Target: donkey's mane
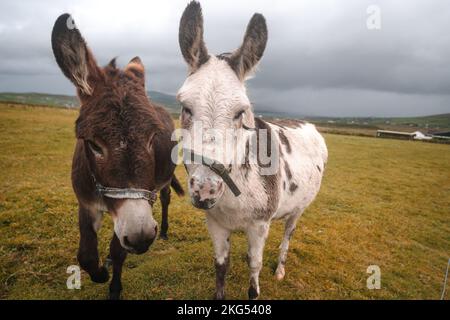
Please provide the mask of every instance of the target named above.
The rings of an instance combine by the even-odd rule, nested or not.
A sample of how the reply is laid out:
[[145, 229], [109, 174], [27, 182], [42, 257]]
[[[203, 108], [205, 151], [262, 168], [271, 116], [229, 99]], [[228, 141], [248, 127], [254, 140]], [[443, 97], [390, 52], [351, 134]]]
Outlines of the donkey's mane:
[[[117, 67], [114, 58], [107, 66], [103, 68], [103, 83], [97, 85], [95, 90], [91, 98], [88, 102], [82, 105], [79, 119], [77, 121], [77, 131], [91, 130], [95, 127], [113, 128], [113, 132], [122, 136], [127, 136], [131, 134], [141, 132], [148, 133], [163, 130], [163, 125], [155, 108], [156, 106], [148, 97], [144, 87], [141, 83], [142, 79], [134, 72], [130, 70], [122, 70]], [[83, 126], [84, 121], [90, 128]]]

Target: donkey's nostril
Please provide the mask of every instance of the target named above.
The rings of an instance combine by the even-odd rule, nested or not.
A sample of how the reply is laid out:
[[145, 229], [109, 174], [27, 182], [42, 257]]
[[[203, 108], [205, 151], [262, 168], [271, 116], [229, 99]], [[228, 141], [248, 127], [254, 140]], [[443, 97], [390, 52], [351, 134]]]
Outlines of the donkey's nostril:
[[130, 241], [130, 239], [126, 236], [123, 237], [123, 243], [127, 250], [133, 253], [137, 254], [141, 254], [146, 252], [151, 244], [152, 244], [156, 237], [157, 231], [157, 227], [154, 228], [155, 234], [151, 236], [146, 236], [142, 234], [136, 241]]
[[192, 178], [188, 181], [190, 182], [190, 186], [193, 187], [194, 183], [194, 178]]
[[129, 241], [127, 236], [124, 236], [123, 240], [124, 244], [128, 247], [131, 247], [132, 246]]
[[224, 185], [222, 181], [220, 181], [219, 180], [218, 185], [217, 189], [219, 190], [223, 190], [222, 189]]

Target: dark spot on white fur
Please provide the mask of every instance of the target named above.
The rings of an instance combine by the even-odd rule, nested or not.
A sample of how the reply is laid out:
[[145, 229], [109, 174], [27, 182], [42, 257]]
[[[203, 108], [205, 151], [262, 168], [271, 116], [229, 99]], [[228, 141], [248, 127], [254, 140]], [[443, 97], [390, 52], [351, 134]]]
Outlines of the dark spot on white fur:
[[298, 186], [297, 184], [293, 183], [291, 183], [289, 187], [289, 191], [292, 193], [293, 193], [297, 190]]
[[[260, 178], [266, 194], [267, 194], [267, 202], [264, 208], [258, 208], [254, 210], [256, 216], [268, 220], [274, 211], [275, 212], [278, 205], [280, 195], [279, 194], [279, 183], [281, 183], [279, 178], [280, 174], [279, 169], [276, 174], [269, 175], [265, 174], [260, 174]], [[270, 127], [267, 123], [260, 119], [255, 117], [255, 123], [257, 142], [257, 155], [261, 154], [260, 153], [259, 148], [261, 147], [266, 148], [267, 156], [270, 157], [271, 147], [271, 136], [273, 133]], [[263, 129], [267, 130], [267, 145], [265, 146], [260, 145], [261, 143], [259, 140], [259, 130]], [[257, 161], [260, 170], [263, 166], [260, 162], [258, 156]]]
[[290, 169], [289, 165], [285, 160], [284, 162], [284, 166], [286, 175], [289, 181], [290, 180], [292, 179], [292, 173]]
[[291, 147], [290, 143], [288, 139], [285, 135], [283, 130], [280, 130], [279, 133], [280, 142], [286, 147], [286, 151], [289, 153], [291, 153]]

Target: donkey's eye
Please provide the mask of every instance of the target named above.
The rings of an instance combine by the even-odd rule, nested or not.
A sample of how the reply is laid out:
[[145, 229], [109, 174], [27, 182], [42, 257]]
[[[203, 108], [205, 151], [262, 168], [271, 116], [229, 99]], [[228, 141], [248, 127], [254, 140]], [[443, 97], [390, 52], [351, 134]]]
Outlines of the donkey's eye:
[[192, 110], [184, 106], [182, 108], [182, 112], [190, 116], [192, 116]]
[[234, 119], [235, 120], [239, 120], [242, 116], [244, 114], [245, 110], [241, 110], [235, 114]]
[[92, 152], [96, 155], [103, 156], [103, 152], [100, 146], [99, 146], [93, 142], [92, 141], [88, 141], [88, 145]]

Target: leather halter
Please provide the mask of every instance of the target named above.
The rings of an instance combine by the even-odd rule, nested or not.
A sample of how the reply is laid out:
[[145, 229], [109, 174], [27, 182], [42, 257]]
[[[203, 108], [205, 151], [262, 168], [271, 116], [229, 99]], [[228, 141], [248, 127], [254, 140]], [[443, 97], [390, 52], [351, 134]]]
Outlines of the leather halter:
[[202, 164], [209, 168], [212, 171], [221, 177], [225, 183], [230, 189], [234, 195], [234, 196], [238, 197], [241, 193], [241, 192], [230, 176], [228, 171], [225, 166], [221, 163], [217, 161], [201, 155], [195, 153], [189, 149], [183, 149], [184, 153], [192, 155], [197, 158], [202, 158]]
[[[208, 167], [212, 171], [221, 177], [225, 183], [230, 189], [236, 198], [242, 193], [229, 175], [228, 171], [225, 166], [221, 163], [217, 161], [195, 153], [192, 150], [183, 148], [183, 152], [193, 155], [194, 157], [198, 157], [202, 159], [202, 164]], [[250, 131], [257, 131], [256, 128], [252, 128], [247, 126], [243, 123], [243, 129]]]
[[98, 195], [110, 198], [117, 199], [144, 199], [149, 201], [150, 205], [153, 205], [157, 199], [157, 190], [150, 190], [134, 188], [122, 188], [106, 187], [100, 184], [96, 179], [94, 175], [92, 175], [95, 185], [96, 191]]

